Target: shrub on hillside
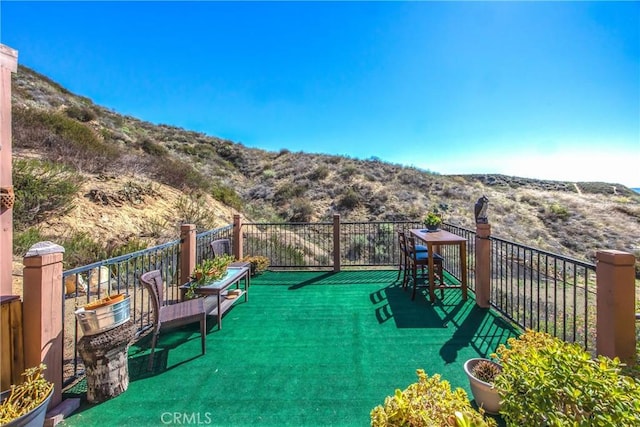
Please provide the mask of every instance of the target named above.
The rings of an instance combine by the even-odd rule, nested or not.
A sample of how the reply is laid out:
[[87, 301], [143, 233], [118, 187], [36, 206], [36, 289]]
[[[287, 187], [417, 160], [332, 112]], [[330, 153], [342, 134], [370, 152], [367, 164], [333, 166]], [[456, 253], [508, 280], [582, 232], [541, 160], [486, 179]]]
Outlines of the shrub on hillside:
[[180, 197], [176, 202], [176, 208], [178, 216], [178, 223], [185, 224], [195, 224], [198, 231], [203, 231], [211, 229], [215, 226], [215, 217], [209, 208], [206, 198], [201, 193], [197, 193], [186, 194]]
[[274, 195], [275, 202], [282, 204], [282, 203], [290, 201], [295, 198], [304, 196], [304, 195], [308, 188], [307, 185], [288, 182], [280, 186], [276, 191]]
[[143, 138], [140, 142], [140, 146], [143, 151], [153, 156], [160, 157], [164, 157], [168, 154], [168, 150], [164, 146], [153, 140], [149, 138]]
[[179, 189], [208, 190], [210, 184], [208, 179], [204, 175], [198, 171], [190, 164], [184, 161], [172, 157], [160, 158], [155, 157], [152, 165], [153, 173], [159, 181], [165, 184]]
[[288, 221], [295, 222], [311, 222], [314, 213], [314, 209], [311, 203], [308, 199], [301, 197], [293, 199], [290, 205], [291, 215]]
[[15, 230], [21, 231], [44, 220], [53, 215], [63, 215], [73, 208], [73, 201], [80, 188], [82, 180], [80, 175], [66, 166], [46, 161], [14, 159], [13, 166], [13, 179], [15, 195], [15, 202], [13, 214]]
[[223, 184], [219, 183], [213, 185], [213, 187], [211, 191], [211, 195], [217, 200], [237, 210], [242, 210], [243, 204], [241, 197], [237, 193], [234, 189]]
[[329, 174], [330, 170], [328, 166], [326, 165], [320, 165], [314, 170], [309, 174], [309, 179], [313, 181], [317, 181], [325, 179]]
[[73, 105], [69, 107], [65, 110], [66, 115], [71, 118], [75, 119], [81, 122], [89, 122], [96, 119], [97, 115], [95, 111], [89, 107], [83, 106], [82, 107]]
[[359, 193], [352, 188], [348, 188], [341, 197], [338, 201], [338, 207], [344, 209], [353, 209], [357, 207], [361, 202]]
[[120, 153], [116, 147], [101, 140], [93, 129], [84, 124], [59, 113], [33, 109], [14, 108], [12, 124], [14, 145], [18, 147], [40, 150], [48, 159], [72, 166], [77, 169], [92, 172], [97, 172], [105, 170], [119, 157]]
[[340, 172], [340, 176], [344, 179], [354, 176], [358, 173], [359, 170], [356, 165], [348, 164], [342, 168]]

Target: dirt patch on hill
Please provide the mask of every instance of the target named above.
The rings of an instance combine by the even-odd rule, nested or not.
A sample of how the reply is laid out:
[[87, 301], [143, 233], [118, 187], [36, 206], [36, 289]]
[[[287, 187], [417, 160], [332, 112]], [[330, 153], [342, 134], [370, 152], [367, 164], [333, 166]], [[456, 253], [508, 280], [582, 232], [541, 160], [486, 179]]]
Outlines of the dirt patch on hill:
[[[85, 233], [93, 239], [106, 247], [118, 247], [135, 238], [152, 246], [179, 238], [180, 224], [190, 221], [194, 208], [192, 202], [189, 209], [184, 208], [189, 196], [179, 190], [132, 175], [90, 178], [86, 180], [74, 201], [74, 206], [68, 214], [52, 218], [41, 224], [42, 233], [55, 243], [57, 239], [79, 233]], [[212, 228], [228, 225], [233, 221], [234, 210], [223, 205], [208, 195], [202, 195], [198, 200], [199, 208], [205, 212]], [[13, 290], [16, 295], [22, 295], [22, 284], [23, 268], [22, 257], [18, 254], [13, 261]]]

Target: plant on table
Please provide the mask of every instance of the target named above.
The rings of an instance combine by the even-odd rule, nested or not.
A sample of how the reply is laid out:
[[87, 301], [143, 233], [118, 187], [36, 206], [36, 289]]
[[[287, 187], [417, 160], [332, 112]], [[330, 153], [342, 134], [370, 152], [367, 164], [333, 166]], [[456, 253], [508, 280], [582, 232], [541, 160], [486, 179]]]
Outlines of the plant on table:
[[217, 256], [213, 258], [209, 258], [204, 260], [195, 267], [192, 273], [185, 296], [188, 300], [196, 296], [195, 290], [200, 287], [220, 279], [226, 274], [229, 265], [236, 260], [233, 255], [226, 255]]
[[431, 230], [436, 229], [441, 225], [442, 221], [442, 219], [438, 212], [434, 210], [427, 213], [427, 214], [423, 220], [424, 226]]
[[494, 419], [483, 417], [483, 411], [478, 412], [472, 407], [465, 391], [461, 388], [457, 388], [453, 392], [448, 381], [440, 379], [440, 375], [436, 374], [430, 377], [421, 369], [417, 369], [419, 381], [410, 385], [403, 391], [398, 389], [393, 396], [386, 397], [384, 404], [376, 407], [370, 412], [371, 426], [375, 427], [390, 426], [408, 426], [417, 427], [436, 426], [469, 427], [492, 427], [497, 425]]
[[640, 411], [640, 380], [622, 374], [622, 366], [619, 360], [600, 356], [595, 359], [578, 344], [565, 342], [548, 334], [529, 330], [517, 338], [509, 338], [507, 345], [501, 344], [496, 351], [503, 372], [495, 379], [495, 385], [500, 391], [502, 399], [500, 413], [510, 425], [599, 425], [622, 426], [638, 425], [638, 415]]

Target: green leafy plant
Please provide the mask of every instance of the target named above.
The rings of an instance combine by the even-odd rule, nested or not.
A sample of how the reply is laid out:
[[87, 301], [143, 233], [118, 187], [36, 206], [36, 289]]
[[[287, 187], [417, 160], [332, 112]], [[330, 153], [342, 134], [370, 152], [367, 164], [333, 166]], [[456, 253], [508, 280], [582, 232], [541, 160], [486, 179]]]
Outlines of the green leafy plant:
[[640, 381], [621, 374], [621, 361], [601, 356], [594, 359], [577, 344], [565, 342], [548, 334], [529, 330], [517, 338], [509, 338], [507, 345], [501, 344], [496, 351], [503, 372], [495, 379], [495, 387], [501, 391], [502, 402], [501, 413], [509, 425], [563, 425], [580, 426], [603, 425], [637, 425], [640, 408]]
[[438, 213], [434, 211], [429, 211], [423, 220], [424, 225], [427, 227], [438, 227], [442, 223], [442, 219]]
[[[3, 425], [10, 423], [20, 417], [24, 417], [44, 402], [52, 392], [54, 385], [44, 378], [42, 371], [46, 369], [46, 365], [41, 363], [40, 365], [29, 369], [22, 373], [24, 380], [22, 383], [11, 386], [9, 395], [0, 405], [0, 424]], [[15, 424], [20, 426], [20, 423]]]
[[413, 383], [403, 391], [397, 389], [394, 395], [386, 397], [384, 404], [375, 407], [370, 413], [371, 425], [375, 427], [390, 426], [409, 426], [416, 427], [439, 426], [478, 427], [487, 426], [497, 426], [496, 421], [490, 418], [484, 418], [483, 411], [479, 412], [473, 409], [465, 391], [461, 388], [457, 388], [452, 392], [449, 381], [441, 380], [440, 375], [436, 374], [430, 377], [422, 369], [418, 369], [417, 374], [419, 379], [417, 383]]
[[204, 260], [195, 267], [192, 273], [190, 281], [185, 296], [188, 299], [195, 297], [195, 290], [199, 287], [206, 285], [208, 283], [221, 279], [225, 274], [229, 265], [236, 260], [233, 255], [222, 255], [210, 258]]

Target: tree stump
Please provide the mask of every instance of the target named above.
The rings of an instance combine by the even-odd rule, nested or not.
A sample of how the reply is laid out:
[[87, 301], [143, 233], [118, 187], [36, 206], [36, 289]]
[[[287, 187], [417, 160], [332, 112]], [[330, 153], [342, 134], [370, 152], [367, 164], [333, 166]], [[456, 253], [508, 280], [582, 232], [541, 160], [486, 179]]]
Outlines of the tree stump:
[[128, 387], [129, 382], [128, 367], [128, 348], [135, 334], [134, 323], [130, 320], [125, 323], [113, 329], [93, 335], [85, 336], [79, 340], [78, 349], [84, 363], [87, 383], [87, 401], [94, 403], [102, 402], [123, 393]]

